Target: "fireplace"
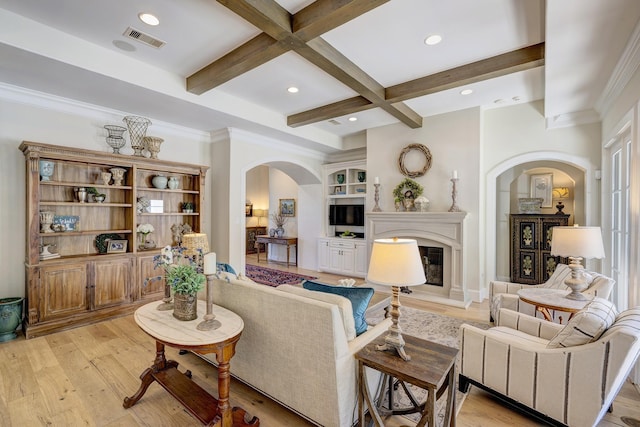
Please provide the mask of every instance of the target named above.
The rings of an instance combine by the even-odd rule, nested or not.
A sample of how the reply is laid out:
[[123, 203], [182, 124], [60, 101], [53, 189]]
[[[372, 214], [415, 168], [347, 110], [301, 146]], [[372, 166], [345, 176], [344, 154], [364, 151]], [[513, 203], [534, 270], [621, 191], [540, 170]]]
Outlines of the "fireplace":
[[467, 296], [467, 290], [464, 257], [464, 221], [467, 214], [463, 212], [374, 212], [369, 212], [367, 216], [367, 235], [370, 249], [374, 239], [395, 237], [415, 239], [419, 247], [427, 279], [425, 284], [411, 287], [412, 292], [411, 297], [417, 298], [459, 307], [468, 307], [471, 301]]
[[419, 246], [420, 258], [421, 258], [426, 279], [425, 284], [437, 286], [443, 286], [443, 255], [444, 251], [442, 248], [426, 246]]

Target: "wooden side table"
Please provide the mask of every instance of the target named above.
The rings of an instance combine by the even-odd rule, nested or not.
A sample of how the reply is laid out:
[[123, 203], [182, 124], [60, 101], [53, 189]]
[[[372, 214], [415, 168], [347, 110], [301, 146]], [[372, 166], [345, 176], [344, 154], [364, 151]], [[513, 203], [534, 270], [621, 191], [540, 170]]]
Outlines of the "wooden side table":
[[[384, 423], [379, 412], [384, 412], [384, 415], [405, 414], [416, 412], [421, 412], [421, 418], [416, 426], [421, 427], [426, 426], [436, 427], [436, 400], [447, 390], [445, 419], [443, 425], [455, 427], [455, 382], [456, 372], [455, 361], [458, 353], [457, 349], [407, 335], [403, 335], [405, 342], [405, 350], [412, 358], [407, 362], [392, 352], [376, 350], [376, 346], [384, 343], [384, 336], [378, 338], [367, 345], [354, 356], [358, 361], [359, 385], [360, 389], [359, 398], [359, 418], [361, 427], [365, 427], [365, 400], [375, 426], [383, 427]], [[394, 378], [402, 383], [406, 382], [427, 390], [427, 399], [422, 403], [414, 402], [414, 407], [394, 409], [390, 403], [390, 408], [382, 408], [376, 404], [367, 384], [366, 367], [373, 368], [389, 378]], [[390, 381], [389, 394], [389, 401], [393, 403], [393, 385]]]
[[[214, 305], [213, 312], [222, 325], [217, 330], [203, 331], [195, 329], [206, 311], [205, 301], [198, 301], [198, 318], [192, 321], [180, 321], [174, 318], [171, 311], [161, 311], [156, 309], [159, 302], [155, 301], [138, 308], [134, 314], [134, 318], [139, 327], [156, 340], [156, 357], [152, 366], [141, 374], [141, 386], [133, 396], [125, 397], [123, 405], [127, 409], [136, 404], [153, 382], [157, 382], [186, 408], [190, 414], [200, 421], [203, 425], [221, 427], [259, 427], [259, 420], [255, 417], [249, 422], [245, 422], [246, 411], [238, 407], [231, 409], [229, 404], [230, 362], [244, 326], [242, 319], [234, 313], [222, 307]], [[215, 353], [218, 364], [218, 398], [216, 399], [191, 380], [191, 372], [187, 370], [184, 374], [178, 371], [178, 361], [166, 360], [164, 351], [165, 345], [195, 352], [199, 354]]]
[[257, 249], [257, 262], [260, 263], [260, 244], [263, 243], [265, 244], [265, 257], [268, 258], [268, 244], [282, 245], [286, 245], [287, 255], [287, 259], [286, 263], [288, 268], [290, 265], [290, 247], [293, 246], [295, 247], [296, 262], [294, 265], [298, 266], [298, 239], [295, 237], [272, 237], [265, 235], [256, 235]]
[[[570, 313], [568, 320], [572, 318], [575, 313], [583, 309], [585, 305], [593, 299], [594, 295], [584, 295], [588, 298], [585, 300], [575, 300], [564, 298], [571, 292], [567, 290], [539, 288], [528, 289], [524, 288], [517, 292], [519, 299], [527, 303], [534, 305], [536, 310], [542, 314], [547, 321], [554, 321], [549, 310], [555, 310]], [[562, 323], [562, 316], [558, 316], [560, 323]]]

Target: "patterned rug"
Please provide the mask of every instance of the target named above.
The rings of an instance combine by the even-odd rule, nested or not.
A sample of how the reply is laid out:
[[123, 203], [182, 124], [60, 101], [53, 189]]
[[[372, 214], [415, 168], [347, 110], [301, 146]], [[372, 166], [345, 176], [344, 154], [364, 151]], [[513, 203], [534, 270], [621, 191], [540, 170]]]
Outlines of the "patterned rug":
[[310, 280], [318, 278], [274, 269], [247, 264], [245, 267], [247, 277], [258, 283], [259, 283], [275, 287], [282, 284], [298, 284], [305, 280]]
[[[458, 349], [458, 332], [463, 322], [486, 330], [490, 327], [489, 323], [483, 323], [470, 321], [432, 313], [407, 307], [400, 307], [401, 312], [399, 322], [403, 334], [414, 336]], [[410, 407], [410, 399], [399, 386], [395, 395], [394, 407]], [[436, 422], [439, 427], [443, 424], [446, 392], [437, 403], [438, 418]], [[421, 403], [426, 397], [426, 391], [417, 387], [409, 385], [412, 392]], [[458, 413], [466, 396], [457, 390], [457, 377], [456, 379], [456, 414]], [[373, 317], [367, 319], [367, 323], [374, 325], [383, 320], [384, 312], [378, 310]], [[414, 422], [419, 422], [419, 414], [404, 415]], [[386, 408], [387, 403], [383, 400], [383, 404]]]

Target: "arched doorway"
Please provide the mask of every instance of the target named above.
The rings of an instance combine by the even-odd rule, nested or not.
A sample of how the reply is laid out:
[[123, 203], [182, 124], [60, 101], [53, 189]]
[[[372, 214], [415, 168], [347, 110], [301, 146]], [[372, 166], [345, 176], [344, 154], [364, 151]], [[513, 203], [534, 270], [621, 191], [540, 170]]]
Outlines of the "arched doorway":
[[594, 171], [587, 159], [564, 153], [552, 152], [534, 152], [515, 157], [497, 165], [486, 174], [485, 229], [485, 297], [488, 287], [488, 282], [492, 280], [509, 280], [509, 214], [517, 211], [517, 197], [524, 197], [522, 184], [518, 184], [522, 175], [541, 170], [557, 171], [558, 175], [566, 177], [574, 183], [573, 214], [573, 223], [590, 224], [598, 215], [599, 210], [596, 205], [599, 200], [599, 194], [592, 171]]

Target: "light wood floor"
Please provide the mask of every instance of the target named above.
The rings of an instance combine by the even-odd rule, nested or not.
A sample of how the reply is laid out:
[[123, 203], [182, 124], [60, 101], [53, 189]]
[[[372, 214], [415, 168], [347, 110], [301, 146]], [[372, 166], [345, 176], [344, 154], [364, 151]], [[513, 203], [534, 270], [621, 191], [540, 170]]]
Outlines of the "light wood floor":
[[[139, 375], [152, 363], [155, 356], [155, 342], [137, 327], [131, 315], [30, 340], [20, 337], [16, 340], [0, 344], [0, 425], [8, 427], [39, 426], [194, 426], [199, 424], [157, 384], [152, 384], [143, 398], [131, 409], [123, 409], [123, 397], [132, 395], [140, 385]], [[459, 426], [533, 426], [538, 425], [473, 386], [470, 394], [465, 401], [457, 420]], [[308, 422], [239, 382], [232, 379], [231, 392], [232, 404], [240, 406], [260, 418], [262, 427], [309, 426]], [[192, 370], [194, 380], [212, 394], [216, 395], [216, 369], [193, 354], [179, 355], [176, 349], [167, 348], [167, 357], [179, 361], [181, 368]], [[624, 426], [620, 419], [623, 415], [640, 418], [639, 395], [631, 385], [626, 385], [614, 403], [614, 413], [606, 415], [600, 426]], [[488, 318], [488, 309], [483, 304], [473, 304], [467, 311], [403, 298], [403, 305], [475, 320]], [[334, 283], [341, 277], [269, 264], [270, 267], [317, 276], [325, 282]], [[412, 425], [401, 417], [387, 420], [387, 426]]]

